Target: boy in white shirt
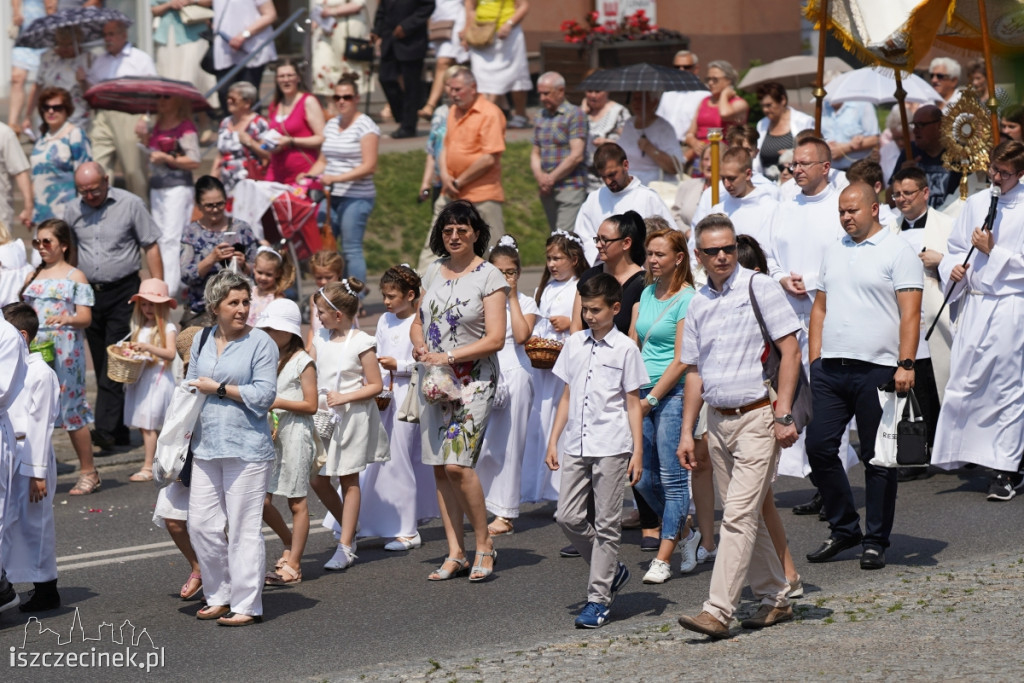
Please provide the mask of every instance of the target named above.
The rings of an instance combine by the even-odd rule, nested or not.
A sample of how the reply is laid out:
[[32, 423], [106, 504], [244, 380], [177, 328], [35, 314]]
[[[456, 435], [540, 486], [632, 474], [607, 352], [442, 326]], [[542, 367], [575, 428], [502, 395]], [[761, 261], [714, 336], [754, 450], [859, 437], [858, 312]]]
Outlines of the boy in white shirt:
[[[18, 607], [23, 612], [36, 612], [57, 609], [62, 604], [56, 587], [57, 574], [53, 500], [56, 487], [56, 462], [51, 442], [54, 423], [59, 413], [59, 383], [56, 375], [39, 353], [29, 353], [23, 388], [14, 399], [9, 412], [17, 441], [7, 504], [7, 516], [0, 555], [5, 558], [5, 569], [11, 583], [33, 583], [35, 588], [29, 600]], [[32, 307], [17, 301], [2, 308], [3, 317], [19, 331], [27, 347], [35, 337], [39, 326], [39, 319]]]
[[[614, 326], [613, 320], [621, 306], [622, 287], [613, 276], [602, 273], [578, 285], [583, 317], [590, 328], [573, 334], [564, 345], [552, 372], [566, 384], [557, 409], [545, 461], [551, 470], [559, 470], [558, 443], [564, 432], [561, 482], [556, 518], [568, 538], [590, 567], [587, 603], [574, 622], [577, 628], [598, 628], [608, 619], [611, 602], [631, 577], [626, 565], [618, 561], [623, 494], [627, 477], [634, 486], [642, 475], [642, 412], [638, 389], [649, 381], [638, 346]], [[587, 518], [587, 501], [593, 495], [594, 504], [593, 525]]]

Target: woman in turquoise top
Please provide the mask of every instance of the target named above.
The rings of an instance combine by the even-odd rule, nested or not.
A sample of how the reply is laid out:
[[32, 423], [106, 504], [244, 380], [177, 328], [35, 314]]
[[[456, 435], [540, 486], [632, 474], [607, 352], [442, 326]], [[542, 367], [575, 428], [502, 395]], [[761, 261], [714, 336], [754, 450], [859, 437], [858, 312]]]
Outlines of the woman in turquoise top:
[[[648, 282], [633, 310], [630, 335], [641, 347], [642, 357], [651, 382], [640, 390], [643, 409], [644, 475], [635, 488], [662, 520], [658, 554], [643, 579], [644, 583], [662, 583], [671, 577], [670, 559], [685, 531], [689, 506], [688, 471], [681, 466], [676, 454], [679, 441], [682, 418], [684, 366], [678, 360], [682, 342], [684, 318], [695, 292], [685, 237], [681, 232], [669, 228], [649, 232], [646, 239]], [[688, 557], [695, 554], [700, 538], [699, 532], [691, 532], [685, 541], [681, 572], [691, 571], [697, 562], [692, 558], [692, 566], [688, 566]]]

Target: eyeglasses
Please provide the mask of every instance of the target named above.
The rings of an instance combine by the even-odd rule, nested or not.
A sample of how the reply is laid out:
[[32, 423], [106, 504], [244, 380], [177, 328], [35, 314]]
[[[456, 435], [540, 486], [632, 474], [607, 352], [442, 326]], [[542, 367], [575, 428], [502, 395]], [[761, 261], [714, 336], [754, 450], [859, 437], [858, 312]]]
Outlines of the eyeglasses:
[[953, 76], [949, 74], [937, 73], [932, 72], [928, 74], [929, 80], [936, 80], [934, 79], [943, 80], [953, 80]]
[[441, 233], [444, 238], [449, 239], [455, 235], [463, 239], [469, 236], [473, 231], [473, 229], [468, 227], [450, 228], [451, 227], [442, 229]]
[[38, 249], [42, 246], [48, 249], [57, 243], [56, 240], [49, 238], [41, 238], [37, 239], [32, 239], [31, 244], [34, 249]]
[[738, 245], [736, 244], [732, 244], [719, 247], [699, 248], [697, 250], [710, 257], [716, 257], [721, 251], [728, 255], [730, 255], [737, 251]]
[[622, 236], [615, 238], [609, 238], [602, 236], [598, 235], [593, 238], [594, 243], [599, 246], [605, 245], [616, 242], [626, 239], [626, 236]]
[[346, 94], [342, 95], [334, 94], [333, 98], [335, 102], [342, 101], [346, 101], [346, 102], [355, 100], [356, 95], [352, 94]]
[[718, 82], [718, 81], [723, 79], [717, 77], [709, 76], [705, 78], [705, 82], [709, 84], [714, 84]]
[[918, 128], [923, 128], [935, 124], [940, 123], [941, 119], [929, 121], [921, 122], [912, 122], [908, 125], [911, 129]]
[[892, 192], [890, 196], [895, 200], [899, 200], [904, 198], [909, 199], [921, 192], [924, 188], [923, 187], [916, 190], [908, 192]]
[[204, 209], [210, 211], [223, 210], [226, 206], [226, 201], [220, 201], [216, 202], [201, 203], [203, 204], [199, 205]]
[[988, 175], [994, 179], [998, 177], [1001, 178], [1008, 178], [1017, 174], [1013, 171], [1007, 171], [999, 169], [991, 165], [988, 170]]
[[813, 161], [811, 162], [794, 162], [787, 167], [788, 173], [794, 173], [796, 169], [800, 168], [807, 169], [815, 165], [826, 163], [823, 161]]
[[62, 104], [54, 105], [42, 104], [44, 105], [40, 105], [40, 110], [45, 113], [62, 113], [66, 111], [66, 107]]
[[506, 277], [517, 277], [521, 272], [517, 269], [510, 269], [508, 270], [498, 270]]
[[93, 197], [100, 196], [106, 192], [106, 188], [105, 185], [97, 188], [91, 189], [78, 189], [78, 194], [83, 197]]

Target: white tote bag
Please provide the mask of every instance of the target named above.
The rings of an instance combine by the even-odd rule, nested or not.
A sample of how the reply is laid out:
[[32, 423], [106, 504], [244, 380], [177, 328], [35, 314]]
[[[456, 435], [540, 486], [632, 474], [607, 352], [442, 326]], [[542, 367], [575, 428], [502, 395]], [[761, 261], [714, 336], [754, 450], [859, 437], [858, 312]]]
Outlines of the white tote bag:
[[186, 381], [176, 385], [157, 443], [153, 470], [154, 482], [159, 489], [168, 486], [177, 480], [187, 458], [194, 428], [206, 399], [206, 395], [201, 393], [194, 387], [189, 386]]
[[879, 400], [883, 410], [882, 417], [876, 435], [874, 457], [870, 460], [870, 464], [875, 466], [889, 468], [899, 467], [897, 454], [898, 450], [898, 425], [902, 418], [907, 400], [907, 394], [899, 395], [894, 391], [890, 392], [878, 389]]

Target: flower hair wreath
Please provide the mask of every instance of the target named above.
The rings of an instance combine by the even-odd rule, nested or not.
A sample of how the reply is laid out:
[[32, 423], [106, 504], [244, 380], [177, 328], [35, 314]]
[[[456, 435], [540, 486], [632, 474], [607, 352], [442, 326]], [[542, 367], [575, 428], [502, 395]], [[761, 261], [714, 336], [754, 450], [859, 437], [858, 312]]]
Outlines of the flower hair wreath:
[[576, 234], [563, 230], [557, 230], [552, 233], [552, 236], [559, 236], [574, 242], [577, 243], [580, 247], [584, 246], [582, 238]]
[[501, 237], [495, 245], [491, 247], [489, 251], [493, 251], [497, 247], [506, 247], [512, 249], [518, 253], [519, 251], [516, 241], [512, 236], [506, 234]]

